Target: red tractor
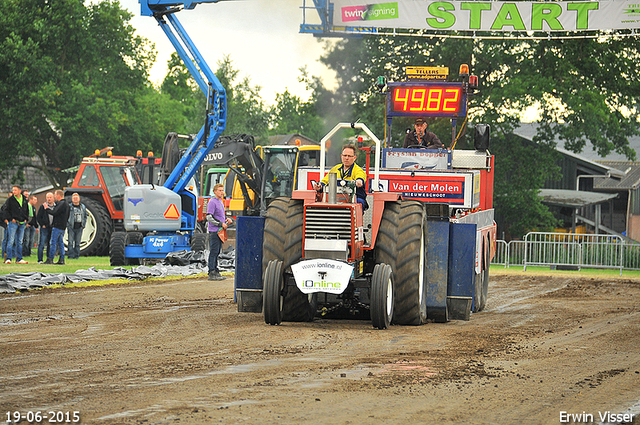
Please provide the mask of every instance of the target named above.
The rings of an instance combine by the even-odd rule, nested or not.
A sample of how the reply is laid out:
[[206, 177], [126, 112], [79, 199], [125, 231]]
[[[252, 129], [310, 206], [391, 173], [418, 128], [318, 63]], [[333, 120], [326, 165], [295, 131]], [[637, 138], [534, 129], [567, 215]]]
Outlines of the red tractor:
[[[492, 157], [486, 152], [475, 152], [474, 160], [478, 165], [478, 157], [483, 157], [482, 170], [455, 169], [445, 170], [381, 170], [377, 160], [373, 172], [367, 168], [370, 184], [371, 211], [364, 214], [361, 204], [355, 202], [353, 188], [346, 184], [336, 184], [335, 174], [329, 174], [328, 192], [319, 200], [310, 183], [323, 177], [325, 168], [304, 170], [301, 176], [307, 175], [308, 187], [294, 192], [290, 199], [280, 198], [269, 206], [264, 225], [263, 254], [263, 310], [266, 324], [276, 325], [284, 321], [311, 321], [317, 314], [326, 317], [370, 317], [374, 328], [385, 329], [391, 324], [418, 325], [431, 321], [445, 322], [451, 319], [468, 319], [470, 311], [481, 311], [486, 302], [489, 264], [495, 249], [495, 226], [492, 209], [479, 211], [481, 186], [492, 179]], [[446, 191], [458, 190], [462, 195], [459, 209], [427, 195], [439, 191]], [[381, 157], [380, 143], [364, 124], [338, 124], [323, 140], [322, 144], [341, 128], [354, 128], [364, 130], [376, 144], [375, 158]], [[411, 193], [388, 190], [391, 181], [413, 188]], [[485, 196], [481, 205], [491, 207]], [[483, 190], [490, 198], [491, 190]]]
[[[489, 152], [489, 126], [482, 124], [475, 125], [474, 150], [454, 150], [456, 139], [456, 120], [467, 116], [467, 96], [477, 88], [477, 79], [468, 75], [468, 67], [463, 66], [460, 73], [461, 83], [429, 80], [379, 84], [381, 90], [387, 86], [387, 126], [393, 116], [430, 117], [448, 117], [452, 124], [452, 148], [427, 149], [419, 146], [404, 148], [383, 148], [374, 134], [362, 123], [340, 123], [321, 140], [320, 168], [301, 167], [298, 186], [290, 198], [280, 198], [270, 204], [263, 222], [238, 219], [237, 240], [243, 243], [237, 248], [236, 291], [239, 311], [263, 311], [266, 324], [277, 325], [284, 321], [310, 321], [317, 316], [332, 318], [370, 318], [374, 327], [382, 329], [392, 324], [419, 325], [427, 321], [444, 322], [453, 319], [469, 320], [470, 313], [483, 310], [487, 299], [490, 261], [495, 253], [496, 227], [493, 217], [493, 184], [494, 158]], [[367, 153], [366, 166], [369, 210], [365, 213], [360, 203], [354, 202], [354, 191], [345, 180], [336, 184], [335, 174], [329, 174], [328, 192], [319, 199], [313, 183], [325, 178], [325, 144], [340, 129], [361, 130], [375, 145], [372, 173], [370, 169], [370, 148], [359, 148]], [[260, 247], [262, 258], [262, 283], [252, 273], [251, 260]], [[259, 244], [254, 240], [257, 233], [264, 235]]]
[[153, 170], [160, 170], [160, 158], [155, 158], [151, 152], [147, 157], [142, 157], [142, 152], [138, 151], [137, 156], [112, 156], [112, 148], [108, 147], [101, 150], [97, 150], [94, 154], [83, 159], [71, 185], [65, 188], [65, 197], [70, 198], [72, 193], [78, 193], [87, 209], [88, 217], [81, 241], [80, 252], [82, 256], [96, 256], [109, 255], [109, 248], [112, 231], [124, 230], [123, 223], [124, 190], [128, 186], [139, 184], [143, 181], [140, 176], [145, 176], [145, 180], [156, 174]]

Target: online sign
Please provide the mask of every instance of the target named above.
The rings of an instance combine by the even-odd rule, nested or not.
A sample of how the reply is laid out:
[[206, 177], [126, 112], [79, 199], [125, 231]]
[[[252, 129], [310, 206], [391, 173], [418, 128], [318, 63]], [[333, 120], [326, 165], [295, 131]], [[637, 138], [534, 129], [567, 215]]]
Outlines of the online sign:
[[305, 260], [291, 266], [293, 272], [297, 287], [305, 294], [320, 292], [324, 292], [336, 294], [341, 294], [347, 287], [353, 271], [353, 266], [343, 262], [326, 259], [314, 259], [312, 260]]

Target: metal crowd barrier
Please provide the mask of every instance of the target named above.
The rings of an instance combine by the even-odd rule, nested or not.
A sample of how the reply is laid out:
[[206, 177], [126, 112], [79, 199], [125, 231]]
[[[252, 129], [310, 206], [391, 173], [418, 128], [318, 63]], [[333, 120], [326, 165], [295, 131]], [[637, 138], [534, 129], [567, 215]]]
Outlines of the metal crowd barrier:
[[546, 266], [571, 269], [590, 268], [610, 268], [624, 270], [640, 270], [640, 244], [636, 242], [612, 235], [601, 235], [558, 233], [529, 232], [522, 241], [508, 241], [496, 240], [496, 254], [491, 263], [497, 265], [503, 265], [506, 269], [512, 265], [523, 266], [525, 271], [527, 266]]

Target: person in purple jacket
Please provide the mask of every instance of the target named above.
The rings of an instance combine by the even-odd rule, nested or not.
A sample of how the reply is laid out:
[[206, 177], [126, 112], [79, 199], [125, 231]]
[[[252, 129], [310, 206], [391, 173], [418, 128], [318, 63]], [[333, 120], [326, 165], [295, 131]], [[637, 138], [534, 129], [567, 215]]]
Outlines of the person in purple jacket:
[[218, 269], [218, 258], [222, 245], [222, 241], [218, 234], [219, 229], [227, 229], [227, 224], [231, 222], [231, 219], [226, 217], [224, 205], [222, 200], [224, 196], [224, 188], [222, 184], [215, 184], [213, 190], [214, 196], [208, 201], [206, 217], [208, 224], [208, 228], [210, 243], [210, 250], [208, 262], [209, 274], [208, 280], [223, 280], [226, 278], [221, 275]]

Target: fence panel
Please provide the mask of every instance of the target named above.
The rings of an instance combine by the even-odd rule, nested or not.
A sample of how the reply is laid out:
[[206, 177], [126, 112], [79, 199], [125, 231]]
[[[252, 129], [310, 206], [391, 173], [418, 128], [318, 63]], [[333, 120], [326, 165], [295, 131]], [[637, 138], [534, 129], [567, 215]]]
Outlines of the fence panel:
[[529, 232], [522, 241], [515, 241], [506, 242], [502, 240], [496, 241], [496, 254], [491, 264], [508, 266], [515, 265], [530, 266], [571, 266], [579, 268], [614, 268], [634, 270], [640, 270], [640, 243], [630, 243], [617, 236], [604, 235], [571, 234], [555, 233]]
[[525, 241], [519, 241], [515, 240], [509, 242], [509, 246], [508, 250], [509, 254], [509, 265], [524, 265], [525, 245]]
[[620, 268], [621, 273], [623, 266], [623, 253], [624, 243], [621, 237], [609, 235], [570, 234], [556, 233], [530, 232], [524, 237], [525, 249], [524, 269], [529, 265], [546, 265], [604, 268]]
[[509, 262], [508, 259], [508, 245], [506, 241], [502, 240], [496, 240], [496, 252], [494, 257], [491, 262], [491, 264], [498, 265], [504, 265], [505, 268], [508, 267]]
[[623, 268], [630, 270], [640, 270], [640, 244], [636, 243], [630, 243], [626, 242], [624, 246], [623, 255]]

